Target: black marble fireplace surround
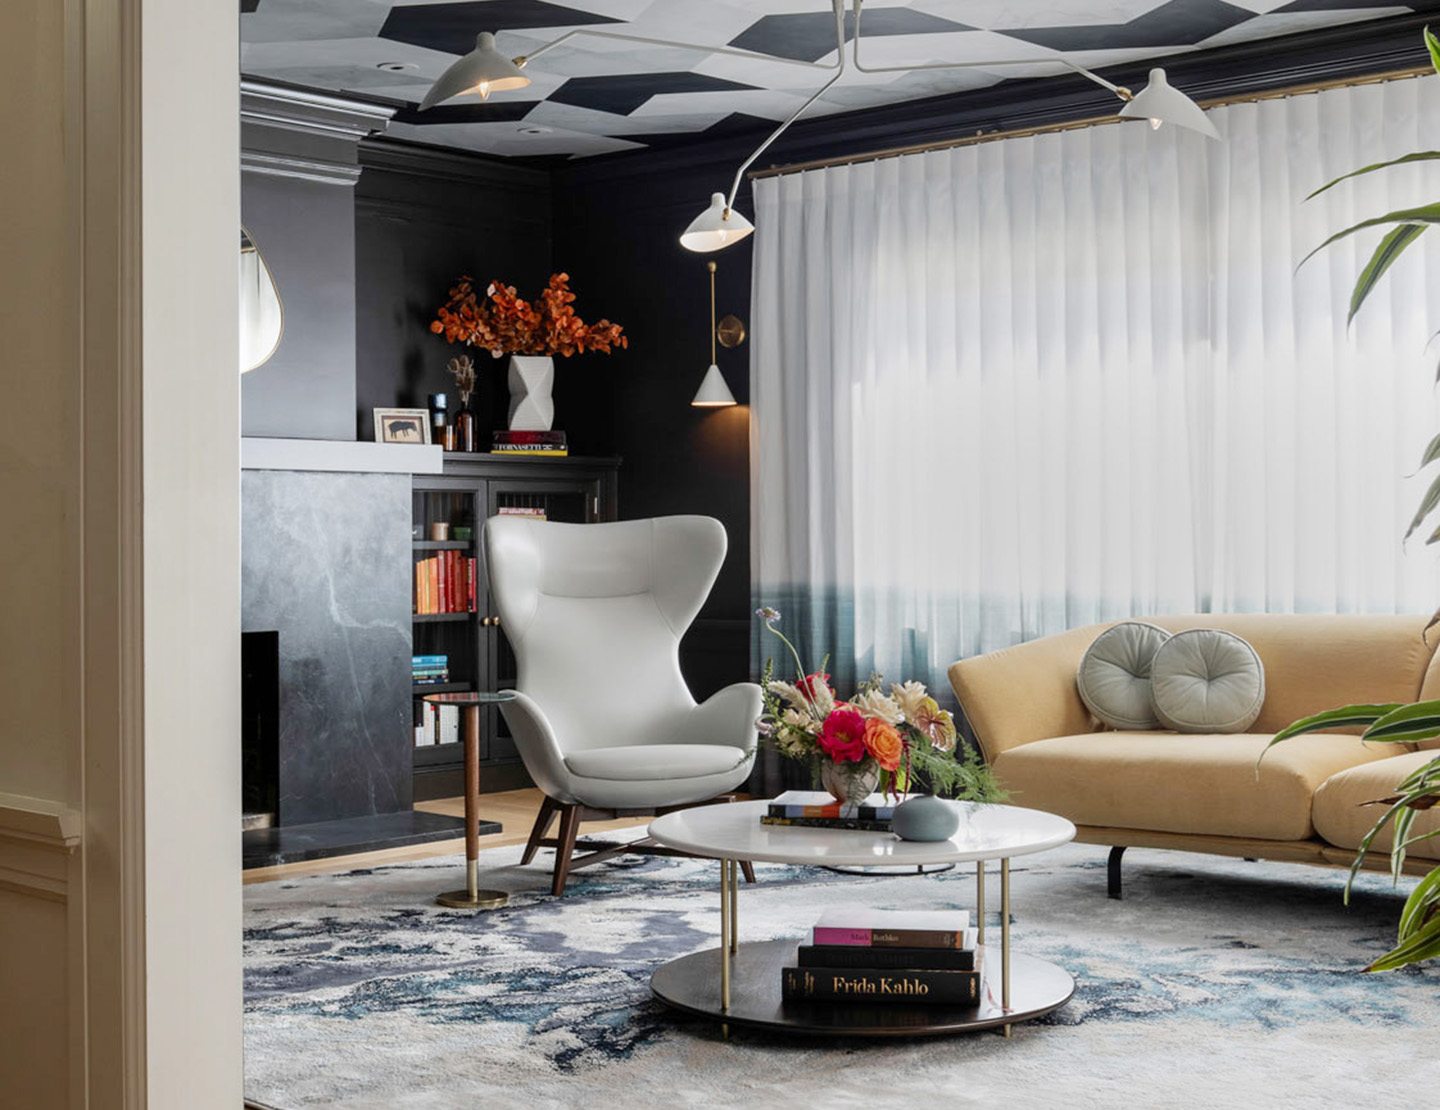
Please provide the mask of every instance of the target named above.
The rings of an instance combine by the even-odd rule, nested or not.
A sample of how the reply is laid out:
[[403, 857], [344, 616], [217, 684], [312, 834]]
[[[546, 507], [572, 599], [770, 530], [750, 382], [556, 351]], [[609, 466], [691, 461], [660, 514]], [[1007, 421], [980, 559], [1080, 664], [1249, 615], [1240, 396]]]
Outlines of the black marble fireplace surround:
[[278, 631], [277, 827], [244, 832], [246, 867], [461, 836], [458, 820], [412, 811], [411, 562], [411, 490], [409, 474], [270, 470], [242, 472], [242, 628]]

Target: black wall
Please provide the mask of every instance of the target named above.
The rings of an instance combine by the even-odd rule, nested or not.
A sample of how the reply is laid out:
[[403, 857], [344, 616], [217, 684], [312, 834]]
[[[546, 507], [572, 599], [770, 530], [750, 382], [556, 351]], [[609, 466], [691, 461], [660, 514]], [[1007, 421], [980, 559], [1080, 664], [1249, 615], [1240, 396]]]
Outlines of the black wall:
[[[361, 144], [362, 172], [355, 195], [356, 314], [355, 429], [359, 439], [373, 440], [373, 407], [425, 407], [428, 393], [447, 392], [454, 407], [459, 399], [445, 364], [461, 350], [428, 330], [455, 279], [465, 273], [482, 283], [501, 278], [524, 292], [537, 292], [551, 271], [550, 177], [543, 170], [377, 140]], [[481, 377], [470, 403], [481, 430], [505, 426], [505, 361], [471, 350]]]

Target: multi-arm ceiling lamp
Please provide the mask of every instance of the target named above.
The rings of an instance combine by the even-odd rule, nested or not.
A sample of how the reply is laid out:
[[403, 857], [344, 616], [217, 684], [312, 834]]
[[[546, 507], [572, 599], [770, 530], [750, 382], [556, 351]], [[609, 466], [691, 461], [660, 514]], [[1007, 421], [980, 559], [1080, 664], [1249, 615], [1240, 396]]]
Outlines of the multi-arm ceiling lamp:
[[[522, 87], [530, 82], [520, 70], [535, 57], [579, 35], [652, 45], [679, 47], [711, 54], [733, 55], [766, 62], [835, 70], [832, 76], [778, 126], [738, 168], [728, 194], [713, 193], [709, 204], [680, 235], [681, 246], [696, 252], [712, 252], [735, 244], [753, 232], [753, 225], [733, 207], [744, 174], [754, 161], [845, 73], [845, 0], [831, 0], [837, 44], [834, 63], [810, 63], [727, 47], [710, 46], [581, 28], [568, 32], [527, 55], [508, 60], [494, 47], [494, 36], [488, 32], [478, 35], [476, 49], [450, 66], [423, 99], [421, 111], [461, 93], [476, 92], [484, 99], [492, 92]], [[1021, 59], [934, 63], [911, 66], [866, 67], [860, 58], [862, 0], [851, 0], [853, 17], [853, 62], [857, 71], [867, 73], [903, 72], [936, 69], [1030, 66], [1052, 60], [1110, 90], [1125, 103], [1117, 115], [1123, 118], [1148, 119], [1154, 129], [1165, 123], [1194, 130], [1213, 139], [1221, 138], [1203, 110], [1190, 98], [1169, 84], [1163, 68], [1151, 69], [1147, 86], [1135, 94], [1060, 56], [1039, 55]]]

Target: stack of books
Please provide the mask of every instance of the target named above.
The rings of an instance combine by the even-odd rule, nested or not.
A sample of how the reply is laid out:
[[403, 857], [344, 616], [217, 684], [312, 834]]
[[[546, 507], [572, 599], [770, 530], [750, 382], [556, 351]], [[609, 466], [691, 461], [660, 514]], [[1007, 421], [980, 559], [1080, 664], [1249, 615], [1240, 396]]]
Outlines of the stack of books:
[[444, 654], [437, 655], [412, 655], [412, 680], [415, 686], [436, 685], [449, 683], [448, 656]]
[[879, 794], [872, 794], [860, 805], [843, 805], [827, 792], [791, 790], [784, 793], [772, 800], [760, 820], [764, 825], [793, 826], [883, 832], [891, 832], [894, 807], [898, 800]]
[[456, 550], [446, 550], [415, 562], [414, 612], [418, 615], [475, 612], [476, 559]]
[[414, 746], [427, 746], [450, 743], [458, 743], [460, 739], [460, 707], [453, 705], [435, 705], [429, 702], [422, 702], [420, 706], [420, 721], [414, 728]]
[[540, 431], [498, 430], [493, 433], [490, 454], [495, 455], [564, 457], [568, 455], [566, 432], [552, 430]]
[[814, 925], [812, 942], [797, 947], [797, 966], [782, 968], [782, 998], [800, 1001], [929, 1004], [977, 1007], [982, 997], [983, 961], [976, 930], [969, 925], [969, 911], [892, 911], [846, 907], [826, 911]]
[[515, 516], [544, 521], [547, 517], [547, 510], [541, 506], [529, 506], [505, 505], [499, 507], [497, 511], [499, 516]]

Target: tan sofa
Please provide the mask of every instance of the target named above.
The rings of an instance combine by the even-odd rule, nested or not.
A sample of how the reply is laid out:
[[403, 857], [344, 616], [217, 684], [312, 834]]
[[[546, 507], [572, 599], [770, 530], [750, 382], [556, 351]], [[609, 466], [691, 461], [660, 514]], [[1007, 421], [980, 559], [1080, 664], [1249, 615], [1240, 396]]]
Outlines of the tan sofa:
[[[952, 664], [949, 678], [985, 756], [1017, 804], [1061, 814], [1076, 823], [1081, 842], [1111, 845], [1110, 894], [1120, 896], [1120, 856], [1126, 847], [1140, 846], [1349, 867], [1362, 837], [1383, 810], [1363, 804], [1390, 794], [1400, 780], [1438, 753], [1418, 746], [1361, 742], [1358, 729], [1299, 737], [1276, 746], [1257, 767], [1256, 761], [1275, 732], [1302, 716], [1347, 704], [1440, 698], [1440, 660], [1433, 649], [1440, 635], [1422, 636], [1425, 619], [1404, 616], [1206, 615], [1143, 618], [1174, 632], [1197, 627], [1223, 628], [1249, 640], [1265, 665], [1266, 697], [1260, 716], [1248, 733], [1217, 735], [1101, 730], [1076, 691], [1076, 672], [1085, 649], [1109, 624], [1092, 625]], [[1440, 836], [1414, 846], [1407, 855], [1406, 871], [1427, 873], [1440, 858]], [[1366, 863], [1371, 869], [1389, 868], [1387, 835]], [[1440, 812], [1432, 811], [1415, 822], [1415, 833], [1440, 827]]]

